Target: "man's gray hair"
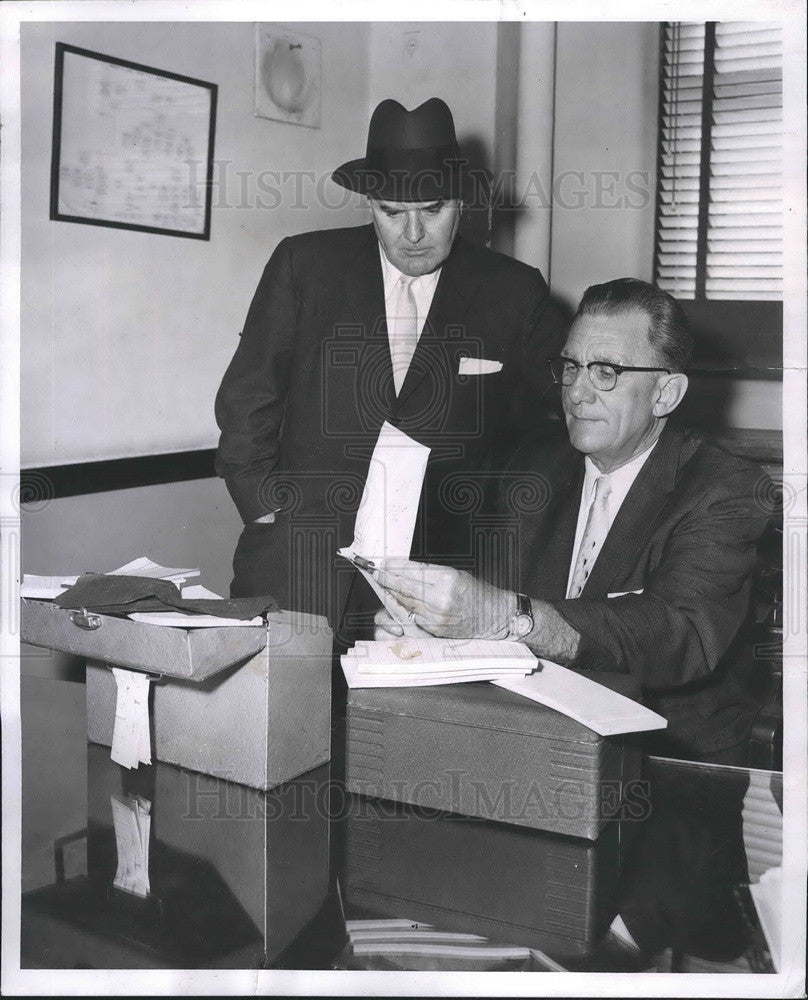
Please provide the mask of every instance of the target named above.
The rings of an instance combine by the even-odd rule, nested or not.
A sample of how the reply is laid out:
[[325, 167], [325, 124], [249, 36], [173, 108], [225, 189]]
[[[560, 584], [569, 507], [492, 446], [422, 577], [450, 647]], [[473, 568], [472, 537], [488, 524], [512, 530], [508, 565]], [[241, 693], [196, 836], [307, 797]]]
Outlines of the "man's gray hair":
[[648, 335], [649, 341], [660, 357], [665, 367], [674, 372], [685, 372], [690, 362], [693, 349], [693, 333], [688, 319], [681, 305], [668, 293], [647, 282], [638, 279], [626, 277], [591, 286], [585, 291], [576, 313], [576, 318], [583, 315], [611, 315], [632, 310], [642, 310], [649, 318]]

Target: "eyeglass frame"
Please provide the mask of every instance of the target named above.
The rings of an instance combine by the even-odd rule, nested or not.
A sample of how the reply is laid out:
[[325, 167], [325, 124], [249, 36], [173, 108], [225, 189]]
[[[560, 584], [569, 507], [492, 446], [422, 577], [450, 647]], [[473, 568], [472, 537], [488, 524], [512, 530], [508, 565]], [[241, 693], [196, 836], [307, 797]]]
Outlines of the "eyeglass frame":
[[[673, 374], [671, 369], [660, 367], [651, 367], [629, 366], [606, 361], [592, 361], [583, 365], [563, 355], [559, 355], [549, 359], [547, 363], [554, 383], [568, 388], [573, 385], [581, 369], [586, 368], [590, 383], [597, 391], [606, 392], [612, 391], [616, 387], [619, 376], [625, 371], [654, 372], [663, 372], [669, 374]], [[615, 372], [614, 384], [608, 388], [603, 388], [595, 384], [592, 375], [592, 368], [597, 365], [610, 367]], [[572, 381], [565, 383], [562, 377], [557, 379], [553, 371], [553, 364], [559, 361], [575, 365], [576, 371]]]

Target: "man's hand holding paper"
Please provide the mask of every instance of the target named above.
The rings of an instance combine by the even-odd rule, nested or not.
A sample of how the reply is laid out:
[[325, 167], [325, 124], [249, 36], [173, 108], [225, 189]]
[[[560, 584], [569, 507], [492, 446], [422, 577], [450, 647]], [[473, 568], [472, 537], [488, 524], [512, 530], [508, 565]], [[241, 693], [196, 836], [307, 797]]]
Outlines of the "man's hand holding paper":
[[[463, 571], [450, 567], [403, 560], [386, 560], [373, 572], [375, 582], [404, 608], [412, 622], [434, 636], [461, 638], [506, 638], [509, 622], [515, 611], [515, 599], [513, 594], [499, 589]], [[385, 629], [385, 623], [377, 617], [377, 624]]]

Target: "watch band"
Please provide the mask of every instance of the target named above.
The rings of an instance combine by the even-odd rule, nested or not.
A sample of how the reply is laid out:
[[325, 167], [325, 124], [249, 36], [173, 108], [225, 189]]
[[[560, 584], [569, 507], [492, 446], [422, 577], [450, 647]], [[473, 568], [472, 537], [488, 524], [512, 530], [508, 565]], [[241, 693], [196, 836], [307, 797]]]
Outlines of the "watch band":
[[534, 625], [531, 600], [525, 595], [518, 592], [516, 595], [517, 609], [515, 614], [510, 623], [509, 630], [509, 638], [519, 640], [523, 639], [533, 631]]

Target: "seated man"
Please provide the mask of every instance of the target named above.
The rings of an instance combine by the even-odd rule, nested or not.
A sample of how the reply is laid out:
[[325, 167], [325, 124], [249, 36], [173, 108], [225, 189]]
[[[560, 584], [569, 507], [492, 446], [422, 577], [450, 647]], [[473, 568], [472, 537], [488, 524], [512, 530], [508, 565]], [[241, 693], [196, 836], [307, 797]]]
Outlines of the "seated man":
[[[542, 510], [512, 516], [518, 523], [519, 564], [514, 575], [516, 595], [454, 568], [409, 562], [378, 568], [375, 578], [407, 609], [414, 624], [436, 636], [510, 638], [525, 642], [537, 655], [581, 670], [630, 672], [640, 680], [647, 704], [668, 719], [668, 728], [652, 751], [727, 763], [740, 762], [755, 707], [738, 661], [721, 663], [747, 612], [756, 543], [766, 524], [766, 480], [762, 471], [726, 453], [699, 434], [668, 421], [685, 394], [692, 338], [684, 311], [670, 295], [643, 281], [626, 278], [590, 287], [583, 296], [561, 356], [550, 361], [554, 381], [560, 383], [568, 440], [520, 447], [502, 480], [502, 497], [521, 475], [543, 478], [547, 500]], [[382, 611], [376, 623], [397, 634], [402, 630]]]

